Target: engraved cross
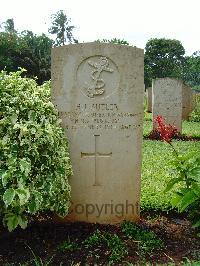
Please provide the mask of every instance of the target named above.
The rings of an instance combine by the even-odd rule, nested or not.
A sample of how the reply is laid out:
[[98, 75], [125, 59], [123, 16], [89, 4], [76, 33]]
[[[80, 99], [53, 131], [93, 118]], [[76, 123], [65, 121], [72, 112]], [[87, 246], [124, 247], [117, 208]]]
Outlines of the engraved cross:
[[103, 157], [111, 157], [112, 153], [113, 152], [107, 153], [101, 153], [96, 150], [98, 150], [97, 145], [97, 140], [100, 135], [94, 135], [95, 139], [95, 149], [94, 153], [85, 153], [81, 152], [81, 158], [90, 157], [94, 158], [95, 160], [94, 170], [95, 172], [95, 179], [94, 186], [100, 186], [100, 182], [98, 173], [97, 169], [98, 171], [97, 161], [100, 156], [100, 158]]

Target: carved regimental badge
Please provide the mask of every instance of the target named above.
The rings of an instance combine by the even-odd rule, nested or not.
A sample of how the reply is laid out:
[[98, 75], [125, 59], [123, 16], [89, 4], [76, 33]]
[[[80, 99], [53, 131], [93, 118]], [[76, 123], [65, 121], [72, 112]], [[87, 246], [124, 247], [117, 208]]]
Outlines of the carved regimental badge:
[[106, 57], [100, 56], [94, 56], [89, 58], [88, 58], [81, 63], [78, 68], [77, 75], [77, 79], [80, 87], [85, 96], [90, 97], [88, 98], [101, 97], [106, 97], [113, 93], [116, 89], [119, 83], [119, 75], [118, 70], [116, 66], [113, 61]]

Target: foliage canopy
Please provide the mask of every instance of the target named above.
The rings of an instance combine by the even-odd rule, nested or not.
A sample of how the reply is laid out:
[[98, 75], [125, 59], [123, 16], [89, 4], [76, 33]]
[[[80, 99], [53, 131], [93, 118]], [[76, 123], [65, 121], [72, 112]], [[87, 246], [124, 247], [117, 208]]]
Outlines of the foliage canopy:
[[197, 51], [193, 53], [192, 56], [188, 56], [187, 55], [184, 69], [184, 73], [183, 77], [186, 82], [191, 86], [196, 89], [199, 89], [200, 91], [200, 51]]
[[50, 67], [51, 61], [51, 48], [53, 44], [53, 40], [52, 40], [44, 34], [40, 35], [36, 35], [30, 31], [24, 31], [19, 34], [15, 32], [0, 32], [0, 70], [5, 70], [8, 72], [17, 71], [19, 67], [27, 69], [26, 76], [31, 77], [37, 77], [37, 81], [40, 85], [45, 81], [49, 80], [51, 76], [50, 71], [51, 65]]
[[160, 39], [154, 38], [156, 39], [151, 39], [146, 43], [145, 50], [145, 70], [144, 68], [145, 74], [145, 83], [146, 87], [151, 86], [152, 79], [159, 78], [169, 77], [180, 78], [182, 77], [183, 69], [185, 60], [184, 58], [185, 50], [180, 41], [176, 40], [162, 38]]

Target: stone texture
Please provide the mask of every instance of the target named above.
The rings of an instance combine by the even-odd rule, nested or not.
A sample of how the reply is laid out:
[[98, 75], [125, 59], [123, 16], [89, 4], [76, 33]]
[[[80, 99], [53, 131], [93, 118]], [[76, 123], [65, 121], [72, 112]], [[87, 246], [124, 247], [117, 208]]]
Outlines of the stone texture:
[[146, 91], [147, 91], [147, 110], [148, 112], [152, 112], [152, 87], [148, 87]]
[[69, 144], [74, 175], [70, 179], [72, 190], [72, 204], [70, 213], [65, 220], [105, 223], [117, 223], [125, 220], [137, 220], [139, 216], [141, 163], [141, 153], [143, 118], [143, 101], [144, 87], [143, 62], [144, 58], [143, 50], [134, 47], [109, 44], [86, 43], [82, 44], [74, 44], [52, 49], [52, 100], [59, 111]]
[[[161, 78], [153, 80], [152, 87], [152, 101], [153, 105], [152, 109], [153, 113], [153, 120], [154, 120], [156, 116], [160, 115], [163, 116], [167, 124], [170, 124], [176, 126], [176, 127], [181, 134], [182, 126], [182, 82], [183, 81], [172, 78]], [[153, 128], [156, 129], [156, 125], [157, 124], [153, 123]]]
[[193, 96], [191, 87], [187, 86], [188, 85], [183, 84], [182, 97], [182, 119], [184, 120], [188, 120], [191, 112], [192, 112], [193, 108]]

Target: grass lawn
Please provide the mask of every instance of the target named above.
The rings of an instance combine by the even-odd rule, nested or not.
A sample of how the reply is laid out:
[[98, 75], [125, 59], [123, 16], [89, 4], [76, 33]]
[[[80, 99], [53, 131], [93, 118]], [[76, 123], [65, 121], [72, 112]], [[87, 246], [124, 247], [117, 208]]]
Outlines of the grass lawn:
[[183, 131], [182, 133], [188, 136], [196, 137], [200, 137], [200, 122], [194, 122], [184, 121], [183, 124]]

